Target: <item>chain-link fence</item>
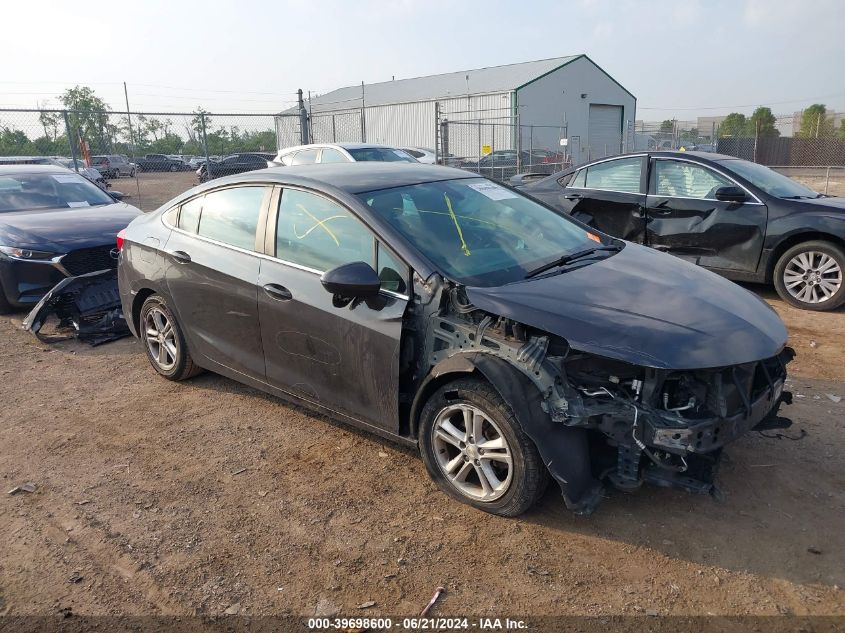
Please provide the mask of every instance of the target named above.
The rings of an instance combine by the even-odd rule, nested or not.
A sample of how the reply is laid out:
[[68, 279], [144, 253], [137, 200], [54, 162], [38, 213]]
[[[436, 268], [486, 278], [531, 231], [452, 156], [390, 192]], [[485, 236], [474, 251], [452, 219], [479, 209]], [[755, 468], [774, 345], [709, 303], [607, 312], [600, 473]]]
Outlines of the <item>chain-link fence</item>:
[[155, 209], [168, 200], [204, 180], [264, 167], [276, 154], [282, 130], [297, 144], [301, 142], [298, 117], [284, 117], [243, 113], [156, 113], [58, 110], [0, 110], [0, 163], [38, 162], [64, 166], [80, 173], [104, 188], [124, 194], [126, 201], [145, 210]]

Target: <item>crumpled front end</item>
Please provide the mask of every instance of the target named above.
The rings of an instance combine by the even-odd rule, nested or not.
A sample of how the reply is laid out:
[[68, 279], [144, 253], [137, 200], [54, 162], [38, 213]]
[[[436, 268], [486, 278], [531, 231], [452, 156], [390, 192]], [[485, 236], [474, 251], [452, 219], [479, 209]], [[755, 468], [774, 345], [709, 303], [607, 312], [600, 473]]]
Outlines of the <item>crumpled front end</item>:
[[705, 493], [714, 492], [714, 480], [723, 447], [754, 428], [784, 428], [792, 423], [778, 416], [779, 405], [791, 403], [791, 394], [784, 391], [787, 364], [793, 357], [792, 349], [783, 348], [770, 357], [734, 365], [697, 369], [669, 369], [645, 366], [576, 349], [563, 337], [478, 308], [469, 302], [462, 288], [446, 283], [437, 309], [428, 313], [427, 342], [431, 367], [446, 367], [461, 358], [492, 382], [519, 415], [525, 431], [535, 443], [549, 471], [561, 487], [567, 506], [580, 513], [590, 513], [601, 498], [601, 481], [628, 491], [647, 483]]

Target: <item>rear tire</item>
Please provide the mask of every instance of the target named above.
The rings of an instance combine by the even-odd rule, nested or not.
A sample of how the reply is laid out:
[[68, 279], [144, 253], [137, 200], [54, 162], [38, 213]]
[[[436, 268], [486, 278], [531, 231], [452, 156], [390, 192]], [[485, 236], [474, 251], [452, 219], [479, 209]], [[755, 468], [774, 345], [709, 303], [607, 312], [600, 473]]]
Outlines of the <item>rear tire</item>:
[[793, 306], [803, 309], [817, 311], [826, 311], [833, 310], [845, 303], [845, 250], [836, 244], [820, 240], [811, 240], [793, 246], [782, 255], [775, 266], [773, 280], [777, 292], [783, 300]]
[[171, 172], [175, 172], [179, 170], [178, 166], [174, 164], [171, 164], [169, 168], [170, 173]]
[[203, 371], [193, 360], [188, 349], [181, 327], [162, 296], [154, 294], [147, 298], [142, 305], [139, 323], [141, 339], [151, 365], [161, 375], [169, 380], [180, 381], [195, 376]]
[[488, 382], [475, 378], [464, 378], [442, 386], [427, 401], [421, 413], [419, 439], [423, 460], [430, 475], [439, 488], [453, 498], [481, 510], [505, 517], [517, 516], [532, 507], [545, 491], [550, 477], [533, 442], [525, 435], [513, 410]]

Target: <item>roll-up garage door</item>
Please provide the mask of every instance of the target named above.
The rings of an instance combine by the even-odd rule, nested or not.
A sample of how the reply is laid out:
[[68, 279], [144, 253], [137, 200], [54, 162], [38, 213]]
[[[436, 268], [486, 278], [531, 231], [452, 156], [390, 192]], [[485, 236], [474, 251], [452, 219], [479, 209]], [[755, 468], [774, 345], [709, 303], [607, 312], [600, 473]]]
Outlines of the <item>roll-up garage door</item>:
[[622, 152], [622, 124], [623, 110], [622, 106], [590, 104], [589, 109], [588, 142], [589, 152], [589, 159], [595, 159], [618, 154]]

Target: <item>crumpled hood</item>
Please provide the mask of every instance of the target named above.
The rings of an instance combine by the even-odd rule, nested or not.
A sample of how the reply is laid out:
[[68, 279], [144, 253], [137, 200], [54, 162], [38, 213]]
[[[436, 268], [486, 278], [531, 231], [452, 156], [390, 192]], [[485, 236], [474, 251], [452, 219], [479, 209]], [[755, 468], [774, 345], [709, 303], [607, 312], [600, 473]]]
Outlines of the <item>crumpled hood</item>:
[[60, 253], [75, 249], [106, 244], [115, 242], [116, 234], [142, 213], [139, 209], [125, 203], [117, 203], [107, 205], [87, 207], [7, 212], [0, 213], [0, 244], [23, 247]]
[[672, 256], [629, 242], [622, 251], [604, 260], [575, 270], [492, 288], [466, 287], [467, 297], [476, 307], [565, 338], [573, 349], [648, 367], [670, 369], [698, 369], [732, 365], [769, 358], [779, 353], [786, 343], [787, 331], [782, 321], [770, 306], [749, 291], [715, 274]]

